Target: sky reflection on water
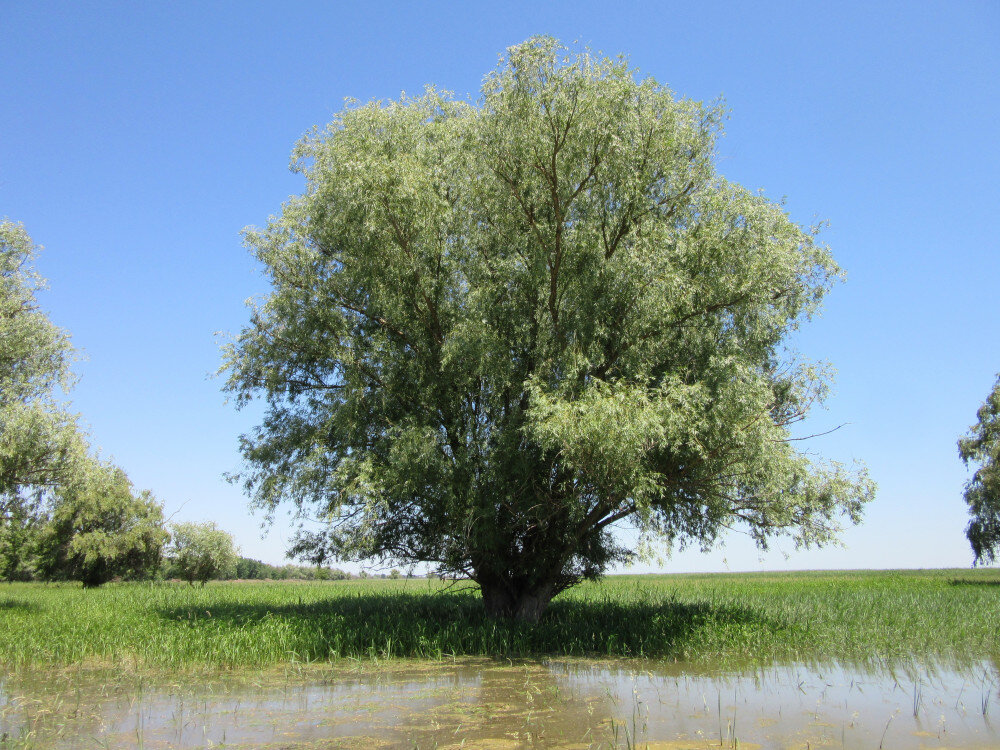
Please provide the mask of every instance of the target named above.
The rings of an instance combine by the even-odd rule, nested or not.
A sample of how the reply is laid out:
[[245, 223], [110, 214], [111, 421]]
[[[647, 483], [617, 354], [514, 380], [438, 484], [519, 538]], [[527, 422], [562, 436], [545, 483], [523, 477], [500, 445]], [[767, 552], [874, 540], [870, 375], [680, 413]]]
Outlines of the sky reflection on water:
[[963, 667], [860, 668], [837, 665], [788, 665], [742, 671], [657, 663], [568, 660], [504, 664], [479, 659], [451, 663], [391, 663], [380, 666], [311, 668], [292, 674], [152, 677], [80, 670], [11, 675], [0, 686], [0, 747], [196, 748], [217, 746], [251, 748], [447, 748], [583, 748], [644, 747], [675, 750], [716, 747], [769, 748], [987, 748], [1000, 746], [998, 666], [986, 661]]

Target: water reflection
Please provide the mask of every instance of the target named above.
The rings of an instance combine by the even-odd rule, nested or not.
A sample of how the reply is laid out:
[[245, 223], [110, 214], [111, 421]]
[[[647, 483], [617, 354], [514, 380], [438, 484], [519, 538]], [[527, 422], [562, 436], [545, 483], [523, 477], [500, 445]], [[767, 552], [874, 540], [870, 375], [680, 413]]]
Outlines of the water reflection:
[[802, 748], [984, 748], [1000, 746], [1000, 729], [991, 722], [1000, 709], [997, 668], [987, 661], [960, 669], [923, 667], [868, 669], [835, 665], [791, 665], [744, 671], [692, 669], [691, 665], [568, 660], [499, 665], [492, 661], [468, 660], [445, 664], [391, 663], [386, 666], [315, 668], [285, 675], [215, 675], [167, 679], [81, 671], [20, 674], [0, 682], [0, 747], [134, 747], [371, 748], [588, 748], [643, 747], [666, 749], [723, 747]]

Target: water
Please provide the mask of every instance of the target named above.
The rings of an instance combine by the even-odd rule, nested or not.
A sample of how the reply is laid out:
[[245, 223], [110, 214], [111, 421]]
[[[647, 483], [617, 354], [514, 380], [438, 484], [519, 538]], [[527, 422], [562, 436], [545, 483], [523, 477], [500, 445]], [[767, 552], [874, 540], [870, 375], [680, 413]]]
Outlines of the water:
[[566, 660], [502, 664], [477, 659], [450, 663], [393, 662], [380, 666], [310, 668], [283, 674], [142, 677], [95, 671], [39, 672], [9, 676], [0, 685], [0, 747], [198, 748], [203, 747], [279, 748], [639, 748], [682, 750], [695, 748], [1000, 748], [1000, 705], [997, 666], [989, 662], [949, 668], [867, 669], [837, 665], [787, 665], [740, 671], [657, 663]]

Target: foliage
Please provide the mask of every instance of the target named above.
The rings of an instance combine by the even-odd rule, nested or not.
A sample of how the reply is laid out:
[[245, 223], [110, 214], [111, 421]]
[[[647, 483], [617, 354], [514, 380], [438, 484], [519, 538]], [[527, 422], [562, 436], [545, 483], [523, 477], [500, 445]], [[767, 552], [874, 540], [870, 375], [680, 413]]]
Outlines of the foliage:
[[51, 323], [39, 307], [36, 294], [46, 286], [32, 265], [37, 249], [22, 225], [3, 219], [0, 223], [0, 578], [16, 577], [26, 570], [25, 550], [44, 494], [56, 484], [74, 472], [85, 453], [86, 446], [77, 429], [76, 419], [58, 399], [58, 394], [70, 387], [72, 379], [69, 367], [72, 357], [68, 334]]
[[13, 579], [34, 577], [82, 580], [86, 586], [98, 586], [116, 576], [141, 579], [156, 570], [166, 538], [161, 507], [147, 492], [135, 496], [125, 472], [90, 455], [86, 437], [78, 428], [76, 418], [59, 399], [74, 381], [69, 368], [73, 355], [68, 334], [51, 323], [39, 307], [36, 295], [46, 284], [31, 266], [38, 249], [22, 226], [4, 219], [0, 224], [0, 578]]
[[147, 490], [136, 495], [124, 470], [96, 459], [88, 462], [81, 472], [63, 482], [54, 490], [52, 503], [45, 515], [38, 535], [36, 551], [38, 572], [43, 578], [79, 580], [87, 587], [99, 586], [113, 578], [142, 579], [156, 573], [168, 535], [163, 526], [162, 507]]
[[1000, 600], [1000, 579], [994, 569], [972, 570], [838, 572], [640, 576], [610, 576], [600, 582], [583, 584], [559, 596], [542, 622], [531, 625], [486, 618], [479, 594], [470, 588], [422, 579], [385, 580], [372, 578], [334, 583], [228, 583], [205, 588], [169, 583], [112, 585], [90, 593], [63, 586], [16, 584], [4, 586], [0, 598], [0, 664], [30, 670], [44, 664], [72, 666], [90, 662], [134, 668], [259, 667], [355, 659], [381, 660], [396, 657], [450, 660], [456, 656], [516, 657], [562, 656], [639, 657], [708, 664], [712, 666], [812, 662], [866, 663], [879, 667], [910, 663], [916, 654], [926, 664], [963, 665], [981, 671], [984, 657], [1000, 652], [996, 615]]
[[958, 443], [959, 454], [966, 466], [971, 464], [977, 467], [965, 490], [965, 497], [972, 517], [966, 532], [974, 553], [976, 563], [993, 563], [1000, 545], [1000, 374], [992, 391], [977, 412], [977, 422]]
[[21, 580], [32, 580], [34, 571], [32, 558], [35, 540], [40, 523], [39, 517], [38, 504], [22, 498], [22, 502], [8, 503], [0, 523], [0, 579], [8, 581]]
[[192, 585], [196, 580], [203, 585], [211, 578], [231, 578], [236, 569], [238, 558], [236, 547], [230, 534], [218, 528], [214, 522], [195, 523], [190, 522], [172, 524], [171, 531], [172, 540], [170, 550], [171, 562], [178, 575]]
[[612, 525], [627, 518], [652, 540], [709, 547], [727, 527], [743, 526], [763, 548], [774, 534], [789, 533], [803, 546], [834, 541], [840, 516], [856, 523], [874, 488], [864, 472], [814, 463], [793, 448], [789, 431], [826, 392], [826, 370], [799, 361], [783, 346], [788, 333], [814, 312], [840, 271], [814, 232], [792, 223], [781, 206], [724, 179], [713, 167], [723, 111], [676, 97], [650, 77], [640, 80], [624, 60], [569, 54], [550, 38], [535, 38], [514, 48], [486, 80], [477, 106], [430, 87], [421, 97], [348, 106], [325, 131], [315, 131], [297, 145], [293, 165], [308, 180], [305, 194], [291, 199], [265, 229], [247, 231], [246, 240], [273, 283], [273, 291], [226, 353], [227, 387], [242, 405], [262, 395], [268, 408], [260, 428], [241, 439], [246, 470], [237, 477], [258, 506], [271, 510], [282, 501], [318, 506], [330, 529], [300, 537], [295, 549], [305, 557], [436, 563], [440, 570], [477, 581], [490, 613], [536, 620], [554, 594], [635, 554], [615, 541]]
[[240, 557], [236, 564], [234, 575], [235, 579], [254, 580], [342, 580], [351, 578], [350, 574], [338, 569], [318, 566], [303, 566], [290, 564], [279, 566], [272, 565], [250, 558]]
[[313, 576], [305, 575], [301, 576], [305, 581], [310, 579], [332, 581], [349, 580], [353, 577], [349, 572], [336, 568], [331, 568], [320, 566], [314, 567], [294, 566], [305, 574], [308, 571]]
[[265, 574], [270, 566], [260, 561], [254, 559], [243, 557], [239, 557], [236, 563], [233, 576], [237, 579], [263, 579], [269, 577]]

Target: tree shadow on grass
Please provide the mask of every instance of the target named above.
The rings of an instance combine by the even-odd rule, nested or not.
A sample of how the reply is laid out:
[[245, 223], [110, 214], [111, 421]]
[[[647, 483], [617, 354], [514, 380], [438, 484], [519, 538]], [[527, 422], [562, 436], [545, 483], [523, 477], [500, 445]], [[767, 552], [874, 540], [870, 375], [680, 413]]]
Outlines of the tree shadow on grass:
[[258, 630], [263, 640], [269, 632], [281, 631], [283, 651], [303, 660], [322, 660], [334, 657], [397, 656], [408, 657], [479, 656], [505, 658], [551, 655], [568, 656], [605, 656], [685, 659], [732, 641], [731, 636], [788, 629], [790, 625], [748, 608], [682, 602], [672, 599], [632, 602], [581, 600], [569, 598], [555, 600], [539, 623], [530, 624], [488, 618], [478, 594], [469, 589], [460, 591], [412, 593], [354, 592], [299, 604], [216, 603], [209, 612], [195, 606], [162, 609], [159, 614], [183, 627], [211, 627], [223, 638], [226, 630], [239, 630], [244, 638]]
[[948, 584], [954, 586], [975, 586], [996, 587], [1000, 587], [1000, 578], [953, 578], [948, 580]]
[[21, 601], [16, 599], [9, 598], [0, 599], [0, 611], [9, 611], [14, 610], [27, 612], [38, 610], [38, 605], [34, 603]]

